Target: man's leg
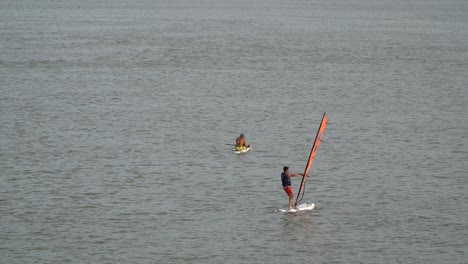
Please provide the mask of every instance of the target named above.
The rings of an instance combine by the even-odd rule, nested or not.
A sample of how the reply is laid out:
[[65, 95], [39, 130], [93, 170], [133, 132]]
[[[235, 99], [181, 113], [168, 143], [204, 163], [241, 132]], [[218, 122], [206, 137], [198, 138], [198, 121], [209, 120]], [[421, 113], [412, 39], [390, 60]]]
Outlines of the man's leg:
[[289, 194], [289, 207], [290, 209], [294, 209], [293, 204], [293, 194]]

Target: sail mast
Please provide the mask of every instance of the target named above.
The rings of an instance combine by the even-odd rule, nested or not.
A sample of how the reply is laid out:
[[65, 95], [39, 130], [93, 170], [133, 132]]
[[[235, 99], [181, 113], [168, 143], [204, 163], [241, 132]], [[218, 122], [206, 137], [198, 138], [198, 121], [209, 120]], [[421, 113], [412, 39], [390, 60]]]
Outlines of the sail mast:
[[[317, 150], [320, 143], [326, 126], [327, 120], [326, 113], [324, 113], [318, 130], [309, 156], [308, 162], [306, 166], [304, 171], [304, 175], [308, 175], [307, 174], [311, 166]], [[305, 183], [307, 178], [308, 177], [304, 176], [301, 182], [301, 184], [297, 195], [296, 198], [295, 207], [301, 201], [304, 194]]]

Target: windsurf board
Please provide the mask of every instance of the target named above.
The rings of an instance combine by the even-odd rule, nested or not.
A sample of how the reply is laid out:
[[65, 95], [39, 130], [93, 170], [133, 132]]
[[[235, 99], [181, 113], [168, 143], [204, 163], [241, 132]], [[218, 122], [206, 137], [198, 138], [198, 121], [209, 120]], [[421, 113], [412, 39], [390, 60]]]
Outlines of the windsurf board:
[[279, 212], [284, 212], [293, 213], [299, 211], [304, 211], [313, 210], [315, 208], [315, 204], [311, 202], [307, 202], [302, 204], [301, 204], [295, 207], [297, 208], [293, 209], [278, 209]]

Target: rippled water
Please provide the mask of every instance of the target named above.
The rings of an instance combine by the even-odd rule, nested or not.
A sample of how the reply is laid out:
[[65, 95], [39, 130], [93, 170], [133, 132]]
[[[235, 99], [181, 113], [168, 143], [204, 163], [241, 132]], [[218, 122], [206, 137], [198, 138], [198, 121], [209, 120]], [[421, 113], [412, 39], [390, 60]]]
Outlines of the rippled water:
[[[397, 263], [466, 263], [467, 234], [467, 140], [468, 4], [464, 1], [319, 1], [226, 1], [130, 1], [126, 0], [72, 1], [21, 0], [0, 2], [0, 119], [0, 251], [3, 263]], [[293, 172], [303, 170], [323, 112], [327, 112], [329, 121], [307, 185], [305, 198], [318, 204], [313, 211], [291, 215], [274, 212], [288, 204], [280, 182], [281, 168], [288, 164]], [[254, 149], [245, 155], [231, 154], [232, 143], [242, 131]], [[299, 180], [293, 179], [293, 191], [297, 191]]]

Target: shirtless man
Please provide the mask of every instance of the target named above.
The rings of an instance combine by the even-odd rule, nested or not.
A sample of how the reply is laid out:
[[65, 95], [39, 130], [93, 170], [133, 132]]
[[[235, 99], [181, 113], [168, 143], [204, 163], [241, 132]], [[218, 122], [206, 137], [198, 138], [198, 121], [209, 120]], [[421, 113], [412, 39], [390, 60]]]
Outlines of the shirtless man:
[[236, 142], [235, 149], [237, 151], [239, 151], [247, 148], [251, 146], [249, 145], [247, 145], [245, 141], [245, 137], [243, 133], [242, 132], [238, 138], [236, 138]]

